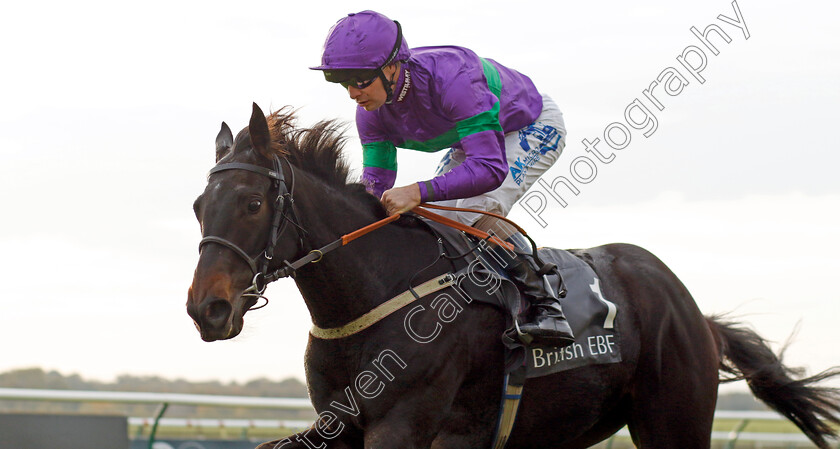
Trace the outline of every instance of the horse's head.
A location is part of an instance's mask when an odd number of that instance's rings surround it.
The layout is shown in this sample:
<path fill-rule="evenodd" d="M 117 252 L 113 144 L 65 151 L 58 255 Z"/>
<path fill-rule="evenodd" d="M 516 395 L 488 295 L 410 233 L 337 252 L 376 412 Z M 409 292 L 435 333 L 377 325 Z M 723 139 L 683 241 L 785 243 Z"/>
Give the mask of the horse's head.
<path fill-rule="evenodd" d="M 278 150 L 283 143 L 272 137 L 265 115 L 255 103 L 249 126 L 234 137 L 224 122 L 216 140 L 216 165 L 208 177 L 207 187 L 194 203 L 194 211 L 202 230 L 199 259 L 188 295 L 187 310 L 204 340 L 209 341 L 232 338 L 239 334 L 243 326 L 245 313 L 254 306 L 264 286 L 259 278 L 270 266 L 274 256 L 281 260 L 297 251 L 295 238 L 277 239 L 276 244 L 269 242 L 270 234 L 282 234 L 284 226 L 276 227 L 281 218 L 284 195 L 288 192 Z"/>

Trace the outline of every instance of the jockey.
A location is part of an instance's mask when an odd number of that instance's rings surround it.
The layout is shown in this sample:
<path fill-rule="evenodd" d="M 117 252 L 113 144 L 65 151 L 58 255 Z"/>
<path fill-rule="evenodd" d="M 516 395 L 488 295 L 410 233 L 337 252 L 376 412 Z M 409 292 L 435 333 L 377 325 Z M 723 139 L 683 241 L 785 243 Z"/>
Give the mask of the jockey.
<path fill-rule="evenodd" d="M 330 30 L 324 46 L 321 65 L 311 69 L 322 70 L 327 81 L 341 84 L 357 104 L 356 123 L 363 150 L 363 182 L 391 214 L 407 212 L 422 202 L 482 210 L 505 216 L 526 191 L 558 158 L 565 145 L 565 127 L 561 111 L 549 97 L 539 93 L 529 78 L 490 59 L 481 58 L 469 49 L 453 46 L 408 48 L 399 23 L 373 11 L 363 11 L 343 17 Z M 547 290 L 543 277 L 535 273 L 530 249 L 522 236 L 492 217 L 462 212 L 443 213 L 451 218 L 494 234 L 518 247 L 514 258 L 509 256 L 508 271 L 521 287 L 532 306 L 531 321 L 518 326 L 526 341 L 563 347 L 574 342 L 573 333 L 554 295 Z M 429 152 L 447 149 L 434 178 L 395 188 L 397 147 Z"/>

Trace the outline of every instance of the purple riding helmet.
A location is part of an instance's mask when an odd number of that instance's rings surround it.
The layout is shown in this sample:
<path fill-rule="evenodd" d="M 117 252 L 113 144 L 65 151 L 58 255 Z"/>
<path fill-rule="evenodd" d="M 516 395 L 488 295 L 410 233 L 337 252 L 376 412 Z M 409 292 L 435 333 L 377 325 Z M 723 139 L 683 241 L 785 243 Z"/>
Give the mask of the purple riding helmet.
<path fill-rule="evenodd" d="M 387 93 L 388 103 L 393 95 L 391 82 L 386 79 L 382 69 L 395 62 L 408 60 L 411 51 L 402 36 L 400 24 L 377 12 L 367 10 L 357 13 L 352 13 L 338 21 L 330 30 L 325 42 L 320 66 L 310 68 L 314 70 L 322 70 L 327 81 L 341 84 L 346 87 L 352 85 L 358 88 L 367 87 L 377 77 L 381 79 Z"/>

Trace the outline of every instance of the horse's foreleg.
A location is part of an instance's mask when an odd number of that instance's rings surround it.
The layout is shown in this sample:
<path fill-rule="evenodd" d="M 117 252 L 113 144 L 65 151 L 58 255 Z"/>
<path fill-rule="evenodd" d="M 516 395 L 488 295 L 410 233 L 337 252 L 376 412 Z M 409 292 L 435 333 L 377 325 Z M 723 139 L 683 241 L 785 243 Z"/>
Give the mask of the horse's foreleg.
<path fill-rule="evenodd" d="M 422 426 L 417 426 L 415 421 L 410 423 L 408 419 L 398 420 L 394 420 L 384 420 L 365 431 L 364 444 L 364 449 L 390 449 L 394 448 L 407 449 L 429 449 L 435 434 L 433 429 L 423 429 Z"/>
<path fill-rule="evenodd" d="M 448 397 L 438 391 L 427 389 L 422 389 L 413 394 L 403 395 L 403 402 L 397 404 L 389 410 L 380 418 L 368 424 L 364 431 L 364 449 L 417 449 L 477 447 L 472 445 L 458 446 L 448 445 L 440 446 L 438 438 L 449 433 L 444 428 L 453 418 L 450 404 L 441 403 L 441 398 L 436 396 Z"/>

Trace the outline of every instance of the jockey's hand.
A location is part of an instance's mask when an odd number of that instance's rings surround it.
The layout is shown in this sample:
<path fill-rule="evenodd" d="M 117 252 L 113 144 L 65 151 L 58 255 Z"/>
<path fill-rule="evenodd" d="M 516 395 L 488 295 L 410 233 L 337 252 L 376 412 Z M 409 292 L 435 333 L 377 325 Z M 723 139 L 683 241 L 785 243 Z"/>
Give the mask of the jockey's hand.
<path fill-rule="evenodd" d="M 381 198 L 381 202 L 388 212 L 389 216 L 402 213 L 409 211 L 421 203 L 421 197 L 419 187 L 416 183 L 405 186 L 394 188 L 385 191 Z"/>

